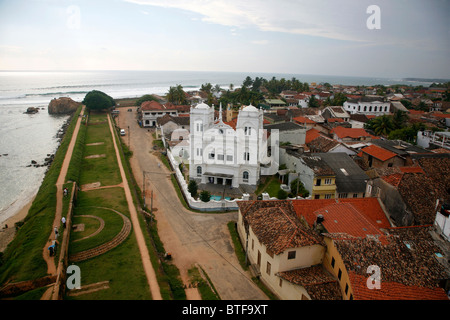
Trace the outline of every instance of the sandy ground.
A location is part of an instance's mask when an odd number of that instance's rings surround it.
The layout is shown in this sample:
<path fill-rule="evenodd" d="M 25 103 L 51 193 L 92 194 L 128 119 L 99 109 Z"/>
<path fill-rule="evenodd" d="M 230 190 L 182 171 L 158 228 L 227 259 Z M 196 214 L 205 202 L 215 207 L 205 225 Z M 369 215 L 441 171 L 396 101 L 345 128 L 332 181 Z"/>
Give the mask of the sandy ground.
<path fill-rule="evenodd" d="M 18 212 L 3 223 L 2 223 L 0 231 L 0 252 L 3 252 L 6 248 L 8 244 L 12 241 L 15 235 L 15 229 L 14 224 L 25 219 L 32 204 L 35 197 L 29 201 L 29 203 L 22 208 Z M 7 224 L 8 228 L 4 228 Z"/>

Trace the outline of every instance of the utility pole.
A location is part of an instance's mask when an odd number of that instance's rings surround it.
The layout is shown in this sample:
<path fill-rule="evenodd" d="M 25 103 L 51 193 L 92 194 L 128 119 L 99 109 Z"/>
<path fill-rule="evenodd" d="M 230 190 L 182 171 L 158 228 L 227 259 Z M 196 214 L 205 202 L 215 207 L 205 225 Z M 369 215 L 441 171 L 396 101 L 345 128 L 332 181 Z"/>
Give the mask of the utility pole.
<path fill-rule="evenodd" d="M 143 171 L 143 199 L 144 209 L 146 208 L 145 193 L 145 171 Z"/>

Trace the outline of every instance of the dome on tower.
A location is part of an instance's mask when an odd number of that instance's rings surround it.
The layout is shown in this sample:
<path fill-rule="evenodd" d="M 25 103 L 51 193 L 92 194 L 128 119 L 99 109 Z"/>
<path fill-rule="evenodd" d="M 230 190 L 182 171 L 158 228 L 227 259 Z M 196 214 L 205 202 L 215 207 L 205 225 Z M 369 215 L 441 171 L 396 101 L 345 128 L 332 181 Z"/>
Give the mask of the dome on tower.
<path fill-rule="evenodd" d="M 195 108 L 196 109 L 209 109 L 210 107 L 206 104 L 203 102 L 198 104 L 197 104 Z"/>
<path fill-rule="evenodd" d="M 258 109 L 255 107 L 251 105 L 247 106 L 242 109 L 242 111 L 253 112 L 258 112 Z"/>

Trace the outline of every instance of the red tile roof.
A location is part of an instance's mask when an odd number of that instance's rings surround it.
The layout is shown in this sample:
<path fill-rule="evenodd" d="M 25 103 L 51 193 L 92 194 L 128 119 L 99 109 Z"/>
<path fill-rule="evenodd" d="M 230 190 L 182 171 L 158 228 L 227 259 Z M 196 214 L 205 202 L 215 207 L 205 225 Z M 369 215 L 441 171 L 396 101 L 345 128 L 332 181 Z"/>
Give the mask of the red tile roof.
<path fill-rule="evenodd" d="M 324 245 L 323 241 L 320 236 L 311 229 L 305 227 L 298 218 L 294 210 L 290 201 L 240 201 L 238 205 L 245 224 L 247 229 L 250 227 L 257 237 L 259 241 L 265 245 L 269 253 L 278 255 L 288 248 L 296 248 L 304 246 L 319 245 Z"/>
<path fill-rule="evenodd" d="M 160 103 L 156 101 L 146 101 L 141 104 L 141 110 L 147 111 L 158 110 L 165 110 L 165 107 Z"/>
<path fill-rule="evenodd" d="M 293 118 L 293 121 L 297 123 L 302 125 L 306 123 L 307 124 L 315 124 L 316 122 L 306 117 L 300 116 Z"/>
<path fill-rule="evenodd" d="M 278 276 L 294 284 L 303 286 L 313 301 L 314 300 L 342 300 L 341 290 L 337 281 L 333 276 L 320 265 L 306 268 L 292 270 L 278 273 Z"/>
<path fill-rule="evenodd" d="M 347 270 L 354 299 L 388 299 L 393 300 L 414 299 L 418 300 L 433 299 L 448 299 L 443 289 L 438 287 L 440 280 L 448 277 L 445 267 L 438 262 L 435 253 L 442 250 L 436 245 L 430 232 L 435 227 L 431 226 L 426 226 L 395 228 L 389 228 L 385 230 L 386 234 L 383 241 L 375 237 L 358 238 L 349 236 L 338 237 L 331 235 L 333 242 L 343 261 Z M 372 265 L 379 266 L 381 289 L 367 289 L 367 281 L 370 277 L 366 270 Z"/>
<path fill-rule="evenodd" d="M 351 138 L 370 137 L 370 135 L 367 131 L 362 128 L 347 128 L 340 126 L 334 128 L 329 132 L 335 134 L 340 138 L 347 138 L 347 137 Z"/>
<path fill-rule="evenodd" d="M 293 200 L 293 205 L 296 212 L 299 217 L 303 216 L 307 223 L 312 227 L 316 219 L 319 211 L 329 206 L 336 204 L 349 204 L 357 211 L 374 226 L 377 228 L 387 228 L 391 226 L 384 212 L 379 203 L 377 198 L 370 197 L 366 198 L 353 198 L 331 199 L 298 200 Z"/>
<path fill-rule="evenodd" d="M 380 289 L 374 288 L 370 290 L 367 286 L 367 282 L 369 275 L 363 276 L 352 271 L 349 271 L 349 276 L 353 293 L 353 298 L 356 300 L 449 300 L 443 289 L 438 287 L 432 288 L 405 285 L 401 283 L 380 280 Z"/>
<path fill-rule="evenodd" d="M 338 122 L 344 122 L 344 119 L 340 118 L 329 118 L 328 117 L 327 122 L 331 123 Z"/>
<path fill-rule="evenodd" d="M 387 150 L 382 148 L 375 145 L 371 145 L 360 150 L 362 151 L 362 152 L 372 156 L 382 161 L 385 161 L 392 158 L 396 156 L 396 154 Z"/>
<path fill-rule="evenodd" d="M 315 139 L 321 135 L 320 133 L 321 132 L 316 129 L 312 128 L 313 129 L 309 129 L 306 133 L 305 142 L 305 144 L 311 143 L 310 142 Z"/>
<path fill-rule="evenodd" d="M 313 212 L 317 217 L 320 213 L 324 218 L 322 225 L 324 226 L 328 233 L 345 233 L 357 237 L 364 237 L 369 234 L 373 235 L 377 234 L 382 235 L 381 231 L 374 225 L 349 203 L 335 203 Z"/>

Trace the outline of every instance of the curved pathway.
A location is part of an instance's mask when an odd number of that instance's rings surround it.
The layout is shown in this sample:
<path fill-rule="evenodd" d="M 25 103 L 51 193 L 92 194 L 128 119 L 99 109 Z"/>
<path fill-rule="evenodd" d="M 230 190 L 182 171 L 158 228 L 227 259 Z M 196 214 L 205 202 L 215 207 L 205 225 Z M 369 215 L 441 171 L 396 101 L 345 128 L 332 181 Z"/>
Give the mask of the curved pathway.
<path fill-rule="evenodd" d="M 83 251 L 70 256 L 69 261 L 73 262 L 77 262 L 89 259 L 98 256 L 107 252 L 118 246 L 120 244 L 127 238 L 131 231 L 131 222 L 126 216 L 119 212 L 113 209 L 102 207 L 94 207 L 98 208 L 112 211 L 118 214 L 122 217 L 123 221 L 123 226 L 121 230 L 113 239 L 108 242 L 94 248 Z M 93 236 L 101 231 L 102 227 L 101 225 L 94 233 L 83 239 Z M 98 219 L 103 220 L 95 216 L 88 216 L 93 217 Z M 77 240 L 82 240 L 81 238 Z"/>
<path fill-rule="evenodd" d="M 98 229 L 94 232 L 82 238 L 71 241 L 73 242 L 78 242 L 94 236 L 101 232 L 103 229 L 105 224 L 104 220 L 99 217 L 92 215 L 77 215 L 77 217 L 86 217 L 95 219 L 99 221 L 100 225 Z"/>

